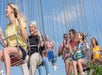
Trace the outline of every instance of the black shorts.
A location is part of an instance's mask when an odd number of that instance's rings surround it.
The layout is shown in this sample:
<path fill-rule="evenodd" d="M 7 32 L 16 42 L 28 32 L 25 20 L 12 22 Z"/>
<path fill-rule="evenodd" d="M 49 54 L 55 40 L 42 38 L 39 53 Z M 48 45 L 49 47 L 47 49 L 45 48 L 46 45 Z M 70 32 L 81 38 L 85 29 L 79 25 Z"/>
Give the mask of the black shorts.
<path fill-rule="evenodd" d="M 23 47 L 19 46 L 20 51 L 21 49 L 22 55 L 22 59 L 25 60 L 26 54 L 26 52 Z"/>

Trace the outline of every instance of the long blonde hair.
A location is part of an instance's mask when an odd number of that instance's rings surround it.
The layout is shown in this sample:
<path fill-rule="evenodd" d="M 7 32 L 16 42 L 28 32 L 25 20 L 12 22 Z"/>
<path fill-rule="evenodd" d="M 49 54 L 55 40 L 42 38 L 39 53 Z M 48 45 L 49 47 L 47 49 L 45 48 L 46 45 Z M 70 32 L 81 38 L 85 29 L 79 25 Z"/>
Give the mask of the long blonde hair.
<path fill-rule="evenodd" d="M 14 15 L 16 19 L 18 15 L 19 16 L 25 21 L 26 21 L 26 19 L 20 12 L 16 4 L 12 3 L 8 3 L 8 7 L 9 5 L 14 11 Z"/>

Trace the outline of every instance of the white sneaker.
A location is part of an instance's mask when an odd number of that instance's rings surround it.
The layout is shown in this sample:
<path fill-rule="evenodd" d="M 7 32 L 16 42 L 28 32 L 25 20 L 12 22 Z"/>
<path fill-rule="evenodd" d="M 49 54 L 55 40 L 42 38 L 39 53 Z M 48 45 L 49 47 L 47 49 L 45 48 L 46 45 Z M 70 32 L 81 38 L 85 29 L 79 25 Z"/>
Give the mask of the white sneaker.
<path fill-rule="evenodd" d="M 2 71 L 1 69 L 1 73 L 4 73 L 3 69 Z"/>
<path fill-rule="evenodd" d="M 4 71 L 2 70 L 0 70 L 0 73 L 4 73 Z"/>
<path fill-rule="evenodd" d="M 57 69 L 57 66 L 55 64 L 53 67 L 54 71 L 58 70 Z"/>
<path fill-rule="evenodd" d="M 87 75 L 87 72 L 83 72 L 83 75 Z"/>
<path fill-rule="evenodd" d="M 0 75 L 5 75 L 3 70 L 0 70 Z"/>

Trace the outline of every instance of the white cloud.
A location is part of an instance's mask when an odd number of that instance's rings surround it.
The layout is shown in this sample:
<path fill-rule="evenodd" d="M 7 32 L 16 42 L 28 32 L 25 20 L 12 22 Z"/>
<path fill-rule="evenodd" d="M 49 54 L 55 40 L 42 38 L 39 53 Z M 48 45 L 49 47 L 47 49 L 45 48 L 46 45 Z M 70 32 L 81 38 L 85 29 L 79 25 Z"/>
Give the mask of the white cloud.
<path fill-rule="evenodd" d="M 63 9 L 59 12 L 56 12 L 56 8 L 53 12 L 53 16 L 52 14 L 53 18 L 53 21 L 59 23 L 65 24 L 65 20 L 66 18 L 66 23 L 70 23 L 69 22 L 71 23 L 80 16 L 84 16 L 83 5 L 81 4 L 77 4 L 75 5 L 76 4 L 69 6 L 68 5 Z M 51 16 L 48 15 L 44 17 L 47 19 L 48 21 L 48 19 L 51 20 Z"/>
<path fill-rule="evenodd" d="M 77 19 L 77 17 L 79 17 L 79 16 L 83 16 L 83 7 L 80 7 L 80 5 L 79 4 L 71 6 L 68 8 L 67 7 L 65 9 L 61 10 L 61 12 L 57 14 L 57 19 L 56 18 L 53 20 L 60 22 L 62 21 L 62 24 L 65 24 L 65 19 L 66 19 L 66 23 L 73 22 L 74 20 Z M 61 19 L 60 19 L 60 16 L 61 16 Z M 82 5 L 81 5 L 82 6 Z"/>

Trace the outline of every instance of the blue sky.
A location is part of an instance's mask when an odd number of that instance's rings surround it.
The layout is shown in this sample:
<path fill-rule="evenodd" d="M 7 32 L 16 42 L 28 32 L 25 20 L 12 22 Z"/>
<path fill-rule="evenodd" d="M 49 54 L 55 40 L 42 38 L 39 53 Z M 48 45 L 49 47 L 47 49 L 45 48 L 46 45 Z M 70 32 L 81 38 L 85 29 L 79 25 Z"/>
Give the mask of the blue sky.
<path fill-rule="evenodd" d="M 3 34 L 6 26 L 9 22 L 7 18 L 6 20 L 5 13 L 5 8 L 8 2 L 13 2 L 17 4 L 21 12 L 26 16 L 27 20 L 27 25 L 29 26 L 30 21 L 34 20 L 37 21 L 38 27 L 41 32 L 43 35 L 48 34 L 50 37 L 50 39 L 55 41 L 57 48 L 62 41 L 63 32 L 64 33 L 68 33 L 69 29 L 73 28 L 77 30 L 75 31 L 80 31 L 85 33 L 85 34 L 89 33 L 91 36 L 87 38 L 90 45 L 90 38 L 95 36 L 102 48 L 101 36 L 102 38 L 102 10 L 101 8 L 102 0 L 1 0 L 0 3 L 0 26 L 3 30 Z M 65 72 L 63 60 L 62 60 L 60 56 L 57 61 L 58 69 L 55 73 L 52 68 L 50 69 L 52 74 L 50 75 L 65 75 Z M 21 75 L 21 71 L 19 67 L 12 67 L 11 70 L 11 75 Z M 45 75 L 45 70 L 44 73 L 43 75 Z M 1 46 L 0 48 L 2 49 Z M 38 71 L 37 74 L 38 75 Z M 51 67 L 51 64 L 50 65 Z"/>

